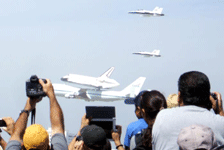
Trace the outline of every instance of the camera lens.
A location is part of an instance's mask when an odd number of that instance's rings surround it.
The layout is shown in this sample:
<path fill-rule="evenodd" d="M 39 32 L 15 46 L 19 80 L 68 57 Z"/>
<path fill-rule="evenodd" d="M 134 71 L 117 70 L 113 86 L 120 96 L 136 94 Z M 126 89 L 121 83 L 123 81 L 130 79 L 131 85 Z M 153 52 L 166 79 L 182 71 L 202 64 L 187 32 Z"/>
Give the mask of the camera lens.
<path fill-rule="evenodd" d="M 38 77 L 35 75 L 34 75 L 30 77 L 30 82 L 38 82 Z"/>

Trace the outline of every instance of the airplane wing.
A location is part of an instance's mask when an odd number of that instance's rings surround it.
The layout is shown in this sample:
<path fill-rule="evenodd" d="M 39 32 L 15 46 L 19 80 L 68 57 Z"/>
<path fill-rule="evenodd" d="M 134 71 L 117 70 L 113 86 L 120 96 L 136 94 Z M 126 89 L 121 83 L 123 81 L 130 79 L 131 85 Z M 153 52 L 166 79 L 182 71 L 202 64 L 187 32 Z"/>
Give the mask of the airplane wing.
<path fill-rule="evenodd" d="M 146 56 L 154 56 L 150 53 L 146 53 L 138 52 L 137 53 L 133 53 L 133 54 Z"/>
<path fill-rule="evenodd" d="M 149 11 L 140 11 L 142 12 L 135 11 L 131 11 L 127 13 L 136 14 L 143 14 L 141 15 L 148 14 L 154 14 Z"/>

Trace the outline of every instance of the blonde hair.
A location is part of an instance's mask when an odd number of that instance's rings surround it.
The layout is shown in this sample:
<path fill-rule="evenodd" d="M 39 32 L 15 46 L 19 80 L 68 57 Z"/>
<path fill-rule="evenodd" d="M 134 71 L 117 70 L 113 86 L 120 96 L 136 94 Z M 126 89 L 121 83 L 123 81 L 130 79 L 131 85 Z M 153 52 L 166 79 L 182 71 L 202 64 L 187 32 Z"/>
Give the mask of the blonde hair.
<path fill-rule="evenodd" d="M 179 106 L 178 105 L 178 95 L 176 94 L 170 94 L 167 99 L 167 108 L 171 108 Z"/>

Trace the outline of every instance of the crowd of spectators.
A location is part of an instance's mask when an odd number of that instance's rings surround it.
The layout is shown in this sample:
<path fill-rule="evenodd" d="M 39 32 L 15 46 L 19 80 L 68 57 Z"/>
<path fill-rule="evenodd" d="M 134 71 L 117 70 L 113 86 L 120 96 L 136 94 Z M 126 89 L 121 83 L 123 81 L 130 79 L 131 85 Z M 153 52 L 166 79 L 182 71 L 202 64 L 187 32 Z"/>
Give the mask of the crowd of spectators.
<path fill-rule="evenodd" d="M 218 92 L 210 92 L 210 83 L 208 78 L 204 73 L 196 71 L 191 71 L 182 74 L 178 81 L 178 94 L 170 94 L 167 100 L 166 100 L 163 94 L 157 90 L 145 91 L 141 91 L 135 98 L 131 100 L 131 103 L 135 105 L 135 114 L 137 118 L 137 121 L 130 123 L 126 130 L 124 145 L 121 142 L 122 125 L 117 125 L 115 130 L 111 132 L 112 138 L 116 146 L 116 149 L 123 150 L 178 150 L 216 150 L 224 148 L 224 131 L 222 128 L 224 124 L 224 111 L 223 111 L 221 94 Z M 38 124 L 33 124 L 27 127 L 27 123 L 30 112 L 34 110 L 37 103 L 41 101 L 42 98 L 28 98 L 24 108 L 21 112 L 16 122 L 12 118 L 8 117 L 2 118 L 6 123 L 6 127 L 2 128 L 11 136 L 8 144 L 0 135 L 0 144 L 3 150 L 18 150 L 22 149 L 33 150 L 103 150 L 111 150 L 111 143 L 107 138 L 106 133 L 103 128 L 96 125 L 90 125 L 91 118 L 87 118 L 85 113 L 82 118 L 80 129 L 68 146 L 64 133 L 65 124 L 64 123 L 63 112 L 56 98 L 52 84 L 48 78 L 46 83 L 39 79 L 39 82 L 43 88 L 44 91 L 49 99 L 50 107 L 50 119 L 52 131 L 52 137 L 50 142 L 49 139 L 49 135 L 42 125 Z"/>

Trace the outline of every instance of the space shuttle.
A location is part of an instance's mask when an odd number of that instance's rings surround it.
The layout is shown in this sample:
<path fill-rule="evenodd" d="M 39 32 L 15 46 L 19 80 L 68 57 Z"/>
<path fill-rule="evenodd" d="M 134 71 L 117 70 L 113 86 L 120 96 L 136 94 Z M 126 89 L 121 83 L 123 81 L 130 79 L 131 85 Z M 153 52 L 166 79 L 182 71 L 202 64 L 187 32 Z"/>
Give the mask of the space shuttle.
<path fill-rule="evenodd" d="M 86 86 L 88 90 L 88 88 L 93 88 L 97 90 L 106 89 L 108 89 L 116 87 L 120 85 L 116 80 L 110 78 L 111 75 L 114 70 L 114 67 L 111 67 L 104 73 L 99 77 L 94 77 L 81 75 L 75 74 L 69 74 L 65 76 L 64 76 L 60 79 L 65 82 L 68 82 L 76 84 L 82 86 Z"/>

